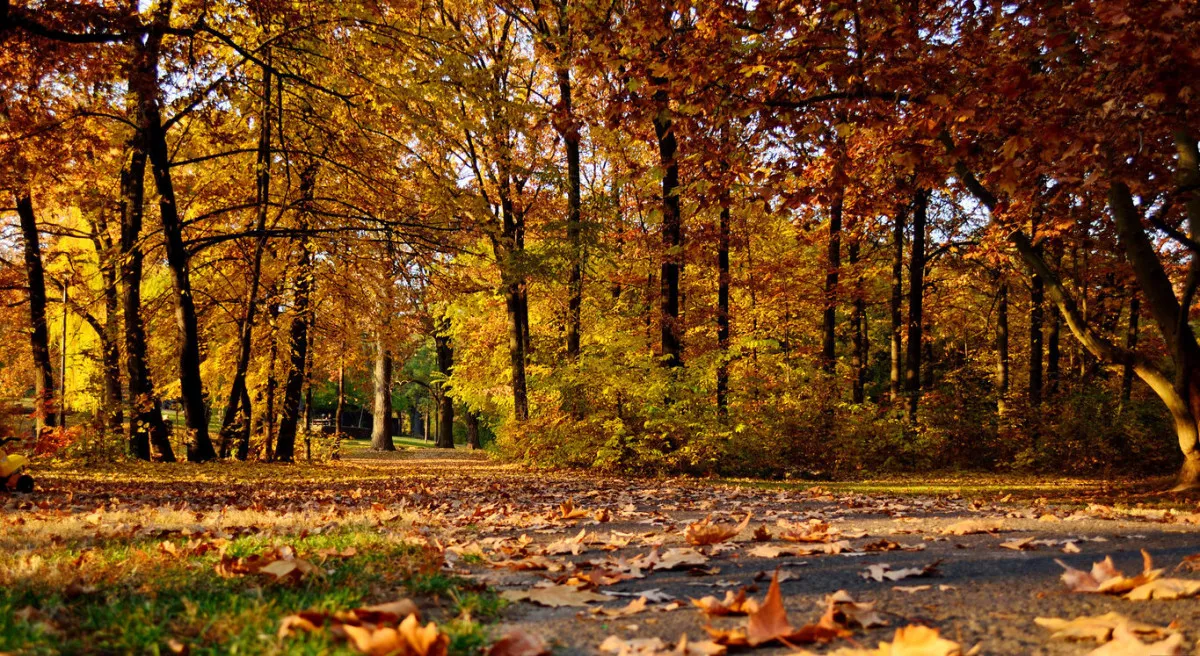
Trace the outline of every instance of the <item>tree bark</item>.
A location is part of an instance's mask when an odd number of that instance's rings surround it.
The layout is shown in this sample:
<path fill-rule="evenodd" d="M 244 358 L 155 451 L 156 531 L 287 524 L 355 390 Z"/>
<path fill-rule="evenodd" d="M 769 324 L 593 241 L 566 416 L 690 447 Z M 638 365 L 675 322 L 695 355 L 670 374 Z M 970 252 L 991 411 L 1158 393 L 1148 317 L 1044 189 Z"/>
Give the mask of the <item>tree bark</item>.
<path fill-rule="evenodd" d="M 289 338 L 289 366 L 286 380 L 283 405 L 280 416 L 279 432 L 276 450 L 276 459 L 283 462 L 294 461 L 295 441 L 303 398 L 309 343 L 310 299 L 313 278 L 312 263 L 312 248 L 309 236 L 299 237 L 299 254 L 294 281 L 293 313 Z M 300 234 L 305 234 L 309 228 L 317 170 L 316 164 L 309 164 L 300 174 L 300 203 L 297 215 L 297 229 Z"/>
<path fill-rule="evenodd" d="M 272 89 L 271 69 L 264 65 L 261 72 L 262 84 L 262 107 L 259 122 L 259 138 L 257 152 L 257 174 L 256 178 L 257 206 L 255 229 L 258 233 L 251 261 L 249 286 L 246 295 L 245 312 L 239 325 L 239 351 L 229 395 L 223 415 L 220 432 L 221 456 L 227 457 L 232 442 L 240 435 L 248 432 L 251 410 L 248 404 L 243 405 L 242 400 L 250 398 L 246 392 L 246 379 L 251 357 L 253 330 L 261 276 L 261 265 L 266 244 L 265 231 L 270 198 L 271 167 Z M 244 460 L 248 455 L 239 449 L 238 458 Z M 271 57 L 269 50 L 265 58 L 269 62 Z"/>
<path fill-rule="evenodd" d="M 1058 312 L 1052 308 L 1048 318 L 1046 334 L 1046 394 L 1050 396 L 1057 395 L 1060 378 L 1060 332 L 1061 318 Z M 1056 271 L 1061 264 L 1062 254 L 1062 244 L 1055 241 L 1052 245 L 1052 255 L 1054 259 L 1054 267 Z"/>
<path fill-rule="evenodd" d="M 1124 347 L 1131 352 L 1136 350 L 1138 339 L 1140 304 L 1136 292 L 1130 299 L 1127 326 Z M 1127 406 L 1131 396 L 1132 384 L 1134 373 L 1132 363 L 1127 363 L 1122 366 L 1122 382 L 1120 396 L 1122 410 Z"/>
<path fill-rule="evenodd" d="M 1040 276 L 1034 274 L 1031 278 L 1031 300 L 1029 320 L 1029 361 L 1028 384 L 1028 399 L 1031 407 L 1035 408 L 1041 405 L 1043 393 L 1043 296 L 1043 283 Z"/>
<path fill-rule="evenodd" d="M 474 411 L 468 410 L 464 415 L 464 421 L 466 425 L 466 430 L 467 444 L 469 449 L 473 450 L 481 448 L 479 432 L 479 421 L 478 416 Z"/>
<path fill-rule="evenodd" d="M 907 208 L 901 207 L 896 209 L 893 225 L 890 318 L 890 367 L 889 388 L 891 398 L 894 404 L 900 399 L 903 362 L 903 299 L 904 236 L 907 220 Z"/>
<path fill-rule="evenodd" d="M 925 254 L 924 249 L 926 216 L 929 194 L 928 190 L 919 190 L 914 194 L 913 209 L 913 230 L 909 266 L 909 311 L 905 360 L 905 392 L 907 396 L 907 418 L 910 424 L 916 422 L 921 392 L 921 378 L 923 302 Z"/>
<path fill-rule="evenodd" d="M 129 141 L 120 177 L 120 249 L 121 259 L 122 303 L 126 364 L 129 392 L 128 399 L 130 414 L 128 437 L 130 452 L 137 459 L 150 460 L 152 445 L 159 453 L 159 459 L 172 463 L 175 458 L 150 374 L 147 357 L 146 338 L 141 313 L 141 288 L 144 255 L 140 242 L 144 213 L 144 184 L 146 159 L 144 139 L 136 133 Z"/>
<path fill-rule="evenodd" d="M 374 406 L 371 450 L 392 451 L 396 450 L 393 440 L 392 409 L 392 387 L 393 361 L 386 342 L 386 334 L 381 329 L 377 334 L 376 357 L 373 380 L 374 386 Z"/>
<path fill-rule="evenodd" d="M 855 270 L 854 296 L 852 304 L 851 324 L 853 333 L 852 372 L 852 401 L 857 404 L 864 403 L 865 399 L 866 368 L 868 353 L 868 347 L 866 325 L 864 290 L 864 281 L 862 272 L 858 270 L 860 246 L 856 238 L 849 246 L 849 263 Z"/>
<path fill-rule="evenodd" d="M 832 374 L 836 366 L 836 311 L 838 303 L 838 284 L 841 262 L 841 244 L 842 218 L 844 199 L 844 185 L 841 181 L 841 162 L 834 169 L 833 196 L 829 210 L 828 238 L 822 331 L 822 352 L 821 367 L 828 374 Z"/>
<path fill-rule="evenodd" d="M 558 130 L 564 141 L 567 164 L 567 220 L 566 231 L 569 250 L 568 307 L 566 338 L 566 354 L 569 361 L 576 362 L 580 354 L 583 259 L 581 209 L 580 134 L 573 115 L 572 96 L 572 85 L 569 68 L 561 67 L 556 71 L 559 93 L 559 113 Z"/>
<path fill-rule="evenodd" d="M 730 328 L 730 290 L 731 284 L 730 261 L 730 224 L 731 212 L 727 198 L 720 211 L 718 227 L 718 295 L 717 336 L 719 352 L 719 361 L 716 373 L 716 398 L 719 417 L 728 417 L 728 404 Z"/>
<path fill-rule="evenodd" d="M 662 203 L 660 302 L 660 339 L 663 366 L 674 368 L 683 366 L 682 326 L 680 319 L 680 280 L 684 264 L 682 219 L 680 207 L 679 170 L 677 158 L 677 142 L 669 107 L 669 98 L 665 89 L 660 89 L 653 94 L 657 109 L 653 121 L 659 154 L 659 163 L 663 171 L 661 203 Z"/>
<path fill-rule="evenodd" d="M 279 338 L 277 321 L 279 316 L 279 311 L 277 302 L 272 302 L 269 307 L 270 343 L 268 362 L 268 368 L 265 393 L 265 410 L 264 414 L 266 459 L 272 462 L 275 458 L 276 415 L 275 410 L 276 391 L 278 383 L 276 373 L 277 367 Z M 273 298 L 278 292 L 277 288 L 271 292 Z"/>
<path fill-rule="evenodd" d="M 413 404 L 409 409 L 410 431 L 410 436 L 414 438 L 420 438 L 424 439 L 425 435 L 424 425 L 422 416 L 414 400 Z"/>
<path fill-rule="evenodd" d="M 453 373 L 454 366 L 453 357 L 453 350 L 448 332 L 448 322 L 442 322 L 434 337 L 437 363 L 439 371 L 444 379 L 435 383 L 436 395 L 436 400 L 438 404 L 438 428 L 435 447 L 454 449 L 453 437 L 454 403 L 445 386 L 444 380 L 449 378 Z"/>
<path fill-rule="evenodd" d="M 30 344 L 34 365 L 35 401 L 34 417 L 36 429 L 40 432 L 43 427 L 56 427 L 55 401 L 55 386 L 49 344 L 49 333 L 46 315 L 47 296 L 37 223 L 29 189 L 25 188 L 14 195 L 23 241 L 23 252 L 28 291 L 30 323 Z"/>
<path fill-rule="evenodd" d="M 1007 397 L 1010 385 L 1009 325 L 1008 308 L 1008 284 L 1002 281 L 999 285 L 997 292 L 997 324 L 996 335 L 997 365 L 997 387 L 998 393 L 997 408 L 1000 413 L 1004 413 L 1007 409 Z"/>
<path fill-rule="evenodd" d="M 139 129 L 146 145 L 146 151 L 160 200 L 159 204 L 167 261 L 175 291 L 176 321 L 180 333 L 179 358 L 180 385 L 186 420 L 188 461 L 203 462 L 217 458 L 208 433 L 208 417 L 200 371 L 201 355 L 198 320 L 190 280 L 190 255 L 183 240 L 181 219 L 179 215 L 171 173 L 170 156 L 159 101 L 162 94 L 159 81 L 159 47 L 171 13 L 171 2 L 167 1 L 158 7 L 153 25 L 142 47 L 146 55 L 138 62 L 143 66 L 137 71 L 135 92 L 139 103 Z"/>

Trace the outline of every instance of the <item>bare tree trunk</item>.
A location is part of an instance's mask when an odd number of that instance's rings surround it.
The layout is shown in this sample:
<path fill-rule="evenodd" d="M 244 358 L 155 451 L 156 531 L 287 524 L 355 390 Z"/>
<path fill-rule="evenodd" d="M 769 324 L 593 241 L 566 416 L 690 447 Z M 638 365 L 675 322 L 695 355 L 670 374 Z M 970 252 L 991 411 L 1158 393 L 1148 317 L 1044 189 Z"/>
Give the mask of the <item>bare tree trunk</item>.
<path fill-rule="evenodd" d="M 122 167 L 120 183 L 121 192 L 120 205 L 121 220 L 120 233 L 120 271 L 122 283 L 122 304 L 126 363 L 129 391 L 130 420 L 128 430 L 130 453 L 136 458 L 147 460 L 151 459 L 151 445 L 159 452 L 159 459 L 172 463 L 175 458 L 150 374 L 147 357 L 146 338 L 141 313 L 141 288 L 144 254 L 140 242 L 144 212 L 144 185 L 146 158 L 144 140 L 137 133 L 128 142 L 128 153 Z"/>
<path fill-rule="evenodd" d="M 443 382 L 439 382 L 434 385 L 437 392 L 435 400 L 438 404 L 438 429 L 435 447 L 454 449 L 453 434 L 454 408 L 453 399 L 449 396 Z M 437 362 L 439 371 L 445 378 L 449 378 L 453 373 L 454 366 L 453 357 L 453 350 L 448 332 L 448 322 L 438 322 L 442 324 L 437 330 L 434 337 Z"/>
<path fill-rule="evenodd" d="M 729 356 L 730 336 L 730 289 L 731 285 L 730 262 L 730 208 L 727 198 L 721 209 L 718 227 L 718 295 L 717 336 L 720 360 L 716 371 L 716 396 L 718 413 L 722 418 L 728 415 Z"/>
<path fill-rule="evenodd" d="M 272 302 L 269 307 L 270 344 L 265 395 L 265 448 L 267 461 L 273 461 L 275 457 L 276 420 L 275 405 L 277 382 L 278 341 L 279 341 L 277 320 L 279 316 L 279 311 L 277 303 Z M 272 293 L 272 297 L 278 292 L 277 288 Z"/>
<path fill-rule="evenodd" d="M 564 141 L 567 161 L 567 239 L 570 250 L 568 285 L 568 311 L 566 337 L 566 354 L 569 361 L 574 362 L 579 358 L 580 352 L 583 259 L 581 209 L 580 136 L 573 112 L 572 101 L 572 86 L 569 69 L 561 66 L 556 72 L 559 91 L 559 110 L 561 114 L 558 129 Z"/>
<path fill-rule="evenodd" d="M 997 373 L 997 382 L 998 396 L 997 405 L 999 413 L 1004 413 L 1007 409 L 1007 395 L 1010 387 L 1009 372 L 1010 362 L 1009 355 L 1008 284 L 1002 281 L 999 285 L 997 293 L 997 314 L 996 347 L 998 356 Z"/>
<path fill-rule="evenodd" d="M 893 403 L 900 399 L 903 362 L 902 332 L 903 328 L 903 296 L 904 235 L 906 224 L 906 208 L 897 208 L 893 223 L 891 296 L 890 311 L 890 393 Z"/>
<path fill-rule="evenodd" d="M 479 423 L 478 416 L 474 411 L 468 410 L 464 415 L 464 421 L 466 425 L 467 441 L 468 448 L 473 450 L 481 448 L 481 444 L 479 434 Z"/>
<path fill-rule="evenodd" d="M 1031 301 L 1029 319 L 1029 361 L 1028 384 L 1028 397 L 1030 405 L 1035 408 L 1041 405 L 1043 393 L 1043 301 L 1044 295 L 1042 278 L 1035 273 L 1031 278 Z"/>
<path fill-rule="evenodd" d="M 1140 304 L 1136 293 L 1130 298 L 1128 319 L 1124 347 L 1131 352 L 1136 351 L 1138 339 Z M 1134 373 L 1132 363 L 1126 363 L 1123 367 L 1120 400 L 1122 410 L 1127 406 L 1131 396 L 1132 384 Z"/>
<path fill-rule="evenodd" d="M 23 250 L 28 292 L 31 331 L 30 342 L 34 364 L 35 402 L 34 416 L 36 428 L 39 432 L 44 427 L 56 427 L 55 400 L 55 387 L 49 345 L 49 332 L 46 316 L 47 294 L 36 217 L 32 204 L 30 191 L 26 188 L 14 195 L 23 239 Z"/>
<path fill-rule="evenodd" d="M 836 366 L 836 329 L 838 297 L 838 284 L 841 262 L 841 242 L 842 218 L 844 199 L 844 185 L 841 181 L 841 162 L 835 167 L 833 197 L 829 209 L 829 227 L 824 296 L 824 304 L 822 330 L 822 352 L 821 367 L 828 374 L 832 374 Z"/>
<path fill-rule="evenodd" d="M 856 270 L 851 319 L 853 335 L 852 372 L 852 401 L 857 404 L 864 403 L 865 399 L 866 370 L 868 353 L 864 292 L 863 285 L 864 281 L 862 272 L 858 270 L 859 258 L 859 244 L 856 238 L 849 246 L 849 264 Z"/>
<path fill-rule="evenodd" d="M 907 418 L 910 423 L 916 423 L 921 391 L 922 327 L 923 316 L 922 309 L 923 302 L 925 254 L 924 249 L 926 216 L 929 194 L 928 190 L 919 190 L 914 194 L 913 211 L 913 231 L 909 267 L 909 310 L 905 364 L 905 392 L 907 396 Z"/>
<path fill-rule="evenodd" d="M 1049 396 L 1057 395 L 1060 377 L 1060 335 L 1061 317 L 1059 313 L 1052 308 L 1047 326 L 1046 337 L 1047 350 L 1046 357 L 1046 391 Z M 1061 265 L 1062 253 L 1062 243 L 1053 243 L 1052 248 L 1055 270 Z"/>
<path fill-rule="evenodd" d="M 680 190 L 677 144 L 667 91 L 660 89 L 653 95 L 658 108 L 653 120 L 659 153 L 659 165 L 663 168 L 662 193 L 662 244 L 660 310 L 660 340 L 664 366 L 675 368 L 683 365 L 682 325 L 680 319 L 680 280 L 684 264 L 683 245 L 683 233 L 679 194 Z"/>
<path fill-rule="evenodd" d="M 272 96 L 272 82 L 270 68 L 263 66 L 262 71 L 262 107 L 259 122 L 259 137 L 257 155 L 257 210 L 255 229 L 257 234 L 250 270 L 250 282 L 247 290 L 245 312 L 239 325 L 239 350 L 229 396 L 224 410 L 220 432 L 221 456 L 227 457 L 232 441 L 249 430 L 251 407 L 247 404 L 243 405 L 242 401 L 249 398 L 246 392 L 246 377 L 250 364 L 253 330 L 261 276 L 261 265 L 266 244 L 265 232 L 270 198 L 271 166 L 271 131 L 273 123 L 271 116 Z M 239 460 L 248 456 L 238 449 Z M 265 58 L 270 61 L 269 50 Z"/>
<path fill-rule="evenodd" d="M 283 462 L 294 461 L 295 441 L 302 404 L 309 344 L 310 300 L 313 276 L 312 265 L 312 248 L 309 238 L 305 236 L 299 239 L 300 253 L 294 280 L 293 316 L 290 328 L 289 345 L 289 366 L 285 386 L 284 400 L 280 418 L 279 433 L 276 451 L 276 459 Z M 297 225 L 299 233 L 304 234 L 309 230 L 317 168 L 316 164 L 309 164 L 300 174 L 300 204 Z"/>
<path fill-rule="evenodd" d="M 392 411 L 392 375 L 393 361 L 386 342 L 386 335 L 382 330 L 377 333 L 376 357 L 373 381 L 374 385 L 374 405 L 372 439 L 371 449 L 379 451 L 396 451 L 393 440 Z"/>
<path fill-rule="evenodd" d="M 170 158 L 159 100 L 162 95 L 158 77 L 158 51 L 171 11 L 171 2 L 158 6 L 153 26 L 142 47 L 145 54 L 135 79 L 137 83 L 134 89 L 139 101 L 139 128 L 146 145 L 146 151 L 160 200 L 159 204 L 167 260 L 175 292 L 176 322 L 180 332 L 179 363 L 181 394 L 186 416 L 188 460 L 194 462 L 213 460 L 217 455 L 209 438 L 207 412 L 200 369 L 201 359 L 199 329 L 190 277 L 190 255 L 183 241 L 182 226 L 172 180 Z"/>

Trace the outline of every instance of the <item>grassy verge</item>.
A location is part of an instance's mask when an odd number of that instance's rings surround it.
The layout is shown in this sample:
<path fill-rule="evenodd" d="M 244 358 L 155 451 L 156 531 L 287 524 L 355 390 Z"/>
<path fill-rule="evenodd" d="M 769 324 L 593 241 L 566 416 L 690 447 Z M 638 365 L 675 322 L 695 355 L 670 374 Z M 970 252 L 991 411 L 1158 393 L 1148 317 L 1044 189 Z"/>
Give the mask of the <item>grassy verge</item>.
<path fill-rule="evenodd" d="M 491 639 L 485 622 L 499 614 L 503 602 L 489 589 L 443 572 L 440 552 L 429 541 L 437 527 L 368 497 L 379 473 L 345 467 L 238 464 L 220 468 L 131 464 L 125 473 L 108 469 L 70 470 L 63 464 L 45 473 L 46 489 L 35 497 L 0 499 L 16 512 L 0 512 L 0 653 L 33 654 L 86 653 L 297 654 L 354 653 L 326 631 L 278 638 L 281 619 L 302 610 L 336 612 L 410 597 L 421 610 L 424 621 L 435 621 L 450 638 L 451 654 L 474 654 Z M 301 576 L 278 579 L 269 574 L 232 572 L 221 562 L 273 553 L 285 546 L 317 568 Z"/>

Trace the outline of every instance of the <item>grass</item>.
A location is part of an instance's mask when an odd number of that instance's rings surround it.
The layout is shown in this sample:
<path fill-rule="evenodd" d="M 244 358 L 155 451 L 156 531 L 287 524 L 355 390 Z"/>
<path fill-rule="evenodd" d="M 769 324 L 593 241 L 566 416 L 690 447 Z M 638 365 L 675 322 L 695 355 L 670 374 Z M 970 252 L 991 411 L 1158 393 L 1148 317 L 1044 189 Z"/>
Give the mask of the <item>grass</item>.
<path fill-rule="evenodd" d="M 132 463 L 85 467 L 44 461 L 38 464 L 41 508 L 30 505 L 17 512 L 0 512 L 0 653 L 39 654 L 78 653 L 172 653 L 172 644 L 195 654 L 342 654 L 354 652 L 327 632 L 277 637 L 281 618 L 302 610 L 334 612 L 411 597 L 421 609 L 424 621 L 436 621 L 449 638 L 451 654 L 476 653 L 493 638 L 484 622 L 495 618 L 505 603 L 493 592 L 469 580 L 442 574 L 440 553 L 428 543 L 439 528 L 374 496 L 397 485 L 387 471 L 347 463 L 285 466 L 247 463 L 206 465 Z M 276 582 L 268 575 L 221 576 L 217 568 L 222 554 L 215 548 L 201 553 L 195 548 L 206 543 L 221 548 L 228 558 L 247 557 L 287 546 L 322 570 L 293 581 Z"/>

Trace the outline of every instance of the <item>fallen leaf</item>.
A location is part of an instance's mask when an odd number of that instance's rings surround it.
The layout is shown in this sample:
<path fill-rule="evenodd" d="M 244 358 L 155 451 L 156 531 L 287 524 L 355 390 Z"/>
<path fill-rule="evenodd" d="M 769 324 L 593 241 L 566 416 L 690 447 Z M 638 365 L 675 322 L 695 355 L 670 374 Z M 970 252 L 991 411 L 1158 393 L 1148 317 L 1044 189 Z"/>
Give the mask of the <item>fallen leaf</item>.
<path fill-rule="evenodd" d="M 1018 551 L 1027 550 L 1036 550 L 1036 545 L 1032 544 L 1036 538 L 1028 537 L 1026 538 L 1019 538 L 1000 543 L 999 547 Z"/>
<path fill-rule="evenodd" d="M 1003 530 L 1003 522 L 999 519 L 969 519 L 960 521 L 943 528 L 940 532 L 943 535 L 952 535 L 959 536 L 983 533 L 994 533 Z"/>
<path fill-rule="evenodd" d="M 747 513 L 746 517 L 738 524 L 734 526 L 712 522 L 710 517 L 688 525 L 685 531 L 685 540 L 691 545 L 709 545 L 724 542 L 737 536 L 749 523 L 753 513 Z"/>
<path fill-rule="evenodd" d="M 857 602 L 846 590 L 839 590 L 833 594 L 826 597 L 827 610 L 818 623 L 822 626 L 852 628 L 857 626 L 865 629 L 889 625 L 874 609 L 875 604 L 871 602 Z"/>
<path fill-rule="evenodd" d="M 541 605 L 552 607 L 572 606 L 577 607 L 584 607 L 593 602 L 611 600 L 609 596 L 564 585 L 551 585 L 544 587 L 537 587 L 524 590 L 510 590 L 500 593 L 501 597 L 510 601 L 527 601 Z"/>
<path fill-rule="evenodd" d="M 724 600 L 719 600 L 712 596 L 707 596 L 700 599 L 690 599 L 693 605 L 699 607 L 704 614 L 710 616 L 721 616 L 745 614 L 749 614 L 758 610 L 760 604 L 752 599 L 747 599 L 746 588 L 740 588 L 736 594 L 732 591 L 727 591 Z"/>
<path fill-rule="evenodd" d="M 901 580 L 906 578 L 931 576 L 938 573 L 939 560 L 921 568 L 906 568 L 893 570 L 889 564 L 876 564 L 868 566 L 868 570 L 860 574 L 863 578 L 872 579 L 879 582 Z"/>
<path fill-rule="evenodd" d="M 1152 580 L 1133 589 L 1125 597 L 1129 600 L 1148 600 L 1152 599 L 1171 600 L 1192 597 L 1200 593 L 1200 581 L 1174 578 Z"/>
<path fill-rule="evenodd" d="M 1132 621 L 1117 612 L 1110 612 L 1102 615 L 1079 617 L 1071 620 L 1039 617 L 1035 619 L 1035 623 L 1053 632 L 1050 638 L 1079 641 L 1088 640 L 1102 643 L 1111 640 L 1115 629 L 1124 624 L 1127 630 L 1143 636 L 1157 638 L 1167 636 L 1176 632 L 1170 629 Z"/>
<path fill-rule="evenodd" d="M 1180 633 L 1176 633 L 1160 641 L 1152 643 L 1145 643 L 1140 640 L 1136 632 L 1129 628 L 1127 624 L 1121 624 L 1113 630 L 1111 641 L 1088 653 L 1088 656 L 1177 656 L 1183 654 L 1183 640 L 1184 636 Z"/>
<path fill-rule="evenodd" d="M 1142 550 L 1144 562 L 1143 572 L 1133 577 L 1128 577 L 1116 569 L 1110 556 L 1103 561 L 1094 563 L 1091 572 L 1086 572 L 1071 567 L 1059 559 L 1055 561 L 1065 570 L 1061 578 L 1070 590 L 1077 592 L 1090 592 L 1116 594 L 1128 592 L 1159 578 L 1164 570 L 1152 568 L 1152 559 L 1148 552 Z"/>
<path fill-rule="evenodd" d="M 514 629 L 505 634 L 502 638 L 492 645 L 487 652 L 488 656 L 548 656 L 551 652 L 549 646 L 541 637 L 519 629 Z"/>
<path fill-rule="evenodd" d="M 617 609 L 601 608 L 594 608 L 590 611 L 594 614 L 601 614 L 610 617 L 623 617 L 632 615 L 643 612 L 646 608 L 648 601 L 646 597 L 641 597 L 631 601 L 625 606 Z"/>

